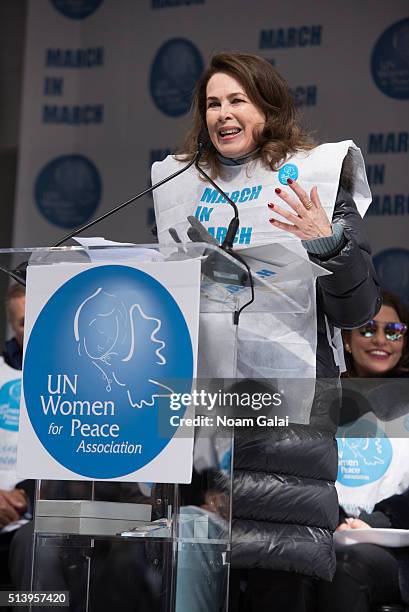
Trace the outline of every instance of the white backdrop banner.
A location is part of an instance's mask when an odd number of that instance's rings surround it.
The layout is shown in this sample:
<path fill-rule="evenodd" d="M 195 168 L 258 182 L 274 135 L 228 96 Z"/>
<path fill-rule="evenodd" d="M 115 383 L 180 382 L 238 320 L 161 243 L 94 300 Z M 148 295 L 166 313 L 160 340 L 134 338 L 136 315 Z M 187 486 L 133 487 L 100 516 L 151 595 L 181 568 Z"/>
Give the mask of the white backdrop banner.
<path fill-rule="evenodd" d="M 190 92 L 213 51 L 235 49 L 259 54 L 272 62 L 287 79 L 308 128 L 313 130 L 319 142 L 353 139 L 363 152 L 374 198 L 368 213 L 367 225 L 381 282 L 409 297 L 409 251 L 406 246 L 409 224 L 408 154 L 409 150 L 409 20 L 407 0 L 394 0 L 388 3 L 358 3 L 348 0 L 337 7 L 325 1 L 281 3 L 264 0 L 122 0 L 30 0 L 28 16 L 19 172 L 14 244 L 20 246 L 47 245 L 147 186 L 150 165 L 180 146 L 188 121 Z M 148 229 L 153 222 L 152 200 L 146 197 L 99 228 L 97 233 L 113 239 L 150 242 Z"/>
<path fill-rule="evenodd" d="M 136 265 L 82 264 L 64 264 L 32 266 L 28 267 L 23 381 L 18 452 L 18 474 L 23 478 L 117 480 L 148 482 L 191 482 L 193 435 L 180 436 L 177 427 L 171 427 L 171 397 L 173 393 L 190 392 L 197 362 L 200 261 L 141 263 Z"/>

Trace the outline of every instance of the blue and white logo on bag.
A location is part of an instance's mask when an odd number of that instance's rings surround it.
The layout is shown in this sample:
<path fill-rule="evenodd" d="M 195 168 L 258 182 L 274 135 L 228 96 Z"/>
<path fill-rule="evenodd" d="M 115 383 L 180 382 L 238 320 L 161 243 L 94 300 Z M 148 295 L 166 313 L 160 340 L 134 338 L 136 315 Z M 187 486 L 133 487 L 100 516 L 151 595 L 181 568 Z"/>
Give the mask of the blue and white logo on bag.
<path fill-rule="evenodd" d="M 287 179 L 289 178 L 295 181 L 298 177 L 298 168 L 295 164 L 287 163 L 279 170 L 278 175 L 279 180 L 281 184 L 286 185 L 287 185 Z"/>
<path fill-rule="evenodd" d="M 43 216 L 50 222 L 60 227 L 67 228 L 74 228 L 80 226 L 92 217 L 100 202 L 102 191 L 102 183 L 100 175 L 94 163 L 83 155 L 75 154 L 57 157 L 45 165 L 40 172 L 36 180 L 34 190 L 36 203 Z"/>
<path fill-rule="evenodd" d="M 9 381 L 0 387 L 0 429 L 16 432 L 18 431 L 19 421 L 21 386 L 21 382 L 20 378 L 15 380 Z"/>
<path fill-rule="evenodd" d="M 189 112 L 193 89 L 204 68 L 202 56 L 197 48 L 191 41 L 181 38 L 176 38 L 168 41 L 161 46 L 154 59 L 150 77 L 150 88 L 152 97 L 157 108 L 166 115 L 173 117 L 179 117 Z"/>
<path fill-rule="evenodd" d="M 337 435 L 338 449 L 338 474 L 337 481 L 344 486 L 355 487 L 373 483 L 383 477 L 392 462 L 393 452 L 391 443 L 384 432 L 375 424 L 367 420 L 361 420 L 351 425 L 339 428 Z"/>
<path fill-rule="evenodd" d="M 397 22 L 384 31 L 377 41 L 372 54 L 371 63 L 371 70 L 374 81 L 378 88 L 386 95 L 392 98 L 404 100 L 409 99 L 409 17 Z"/>
<path fill-rule="evenodd" d="M 50 299 L 41 312 L 30 335 L 25 357 L 24 372 L 24 386 L 27 411 L 33 427 L 40 441 L 54 459 L 73 472 L 90 478 L 116 478 L 136 471 L 154 459 L 168 444 L 176 430 L 168 432 L 167 437 L 158 435 L 158 416 L 169 421 L 171 413 L 169 399 L 171 394 L 190 391 L 193 368 L 193 352 L 189 331 L 182 313 L 174 299 L 164 286 L 146 273 L 127 266 L 99 266 L 81 273 L 66 282 Z"/>
<path fill-rule="evenodd" d="M 103 0 L 50 0 L 55 9 L 60 12 L 63 16 L 78 20 L 86 18 L 95 12 L 101 4 Z"/>

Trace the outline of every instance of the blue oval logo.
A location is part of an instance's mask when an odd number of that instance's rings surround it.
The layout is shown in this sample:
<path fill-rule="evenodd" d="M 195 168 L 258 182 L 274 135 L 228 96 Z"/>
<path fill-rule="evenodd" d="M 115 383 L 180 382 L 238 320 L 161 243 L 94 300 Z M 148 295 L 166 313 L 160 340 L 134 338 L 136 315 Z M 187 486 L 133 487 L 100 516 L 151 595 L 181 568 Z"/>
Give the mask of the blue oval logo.
<path fill-rule="evenodd" d="M 287 185 L 287 179 L 290 178 L 295 181 L 298 177 L 299 173 L 298 172 L 298 167 L 294 164 L 290 163 L 286 163 L 279 171 L 278 174 L 279 182 L 284 185 Z"/>
<path fill-rule="evenodd" d="M 188 40 L 181 38 L 176 38 L 168 41 L 161 46 L 154 59 L 151 70 L 150 79 L 150 89 L 153 100 L 158 109 L 166 115 L 173 117 L 180 117 L 189 111 L 194 87 L 204 68 L 202 56 L 196 46 Z"/>
<path fill-rule="evenodd" d="M 389 467 L 392 460 L 393 452 L 392 445 L 384 432 L 375 424 L 367 420 L 361 420 L 351 425 L 342 427 L 337 431 L 338 453 L 338 472 L 337 481 L 341 484 L 348 487 L 357 487 L 375 482 L 385 474 Z"/>
<path fill-rule="evenodd" d="M 16 432 L 18 431 L 19 423 L 20 399 L 21 391 L 21 379 L 15 379 L 4 384 L 0 389 L 0 429 L 3 429 Z"/>
<path fill-rule="evenodd" d="M 77 154 L 60 156 L 46 164 L 41 170 L 35 182 L 34 191 L 36 204 L 44 217 L 50 222 L 62 228 L 75 228 L 89 220 L 95 212 L 101 200 L 102 188 L 102 183 L 100 175 L 96 167 L 87 157 Z"/>
<path fill-rule="evenodd" d="M 168 290 L 146 273 L 126 266 L 100 266 L 78 274 L 54 293 L 39 315 L 30 336 L 25 356 L 23 377 L 27 411 L 33 427 L 43 446 L 58 463 L 76 473 L 91 478 L 116 478 L 136 471 L 154 459 L 168 444 L 176 430 L 163 432 L 159 427 L 159 420 L 169 424 L 171 413 L 169 397 L 174 392 L 190 392 L 193 371 L 193 354 L 189 331 L 182 313 Z"/>
<path fill-rule="evenodd" d="M 78 20 L 87 18 L 97 10 L 101 4 L 103 0 L 50 0 L 55 9 L 64 16 L 69 18 Z"/>
<path fill-rule="evenodd" d="M 372 53 L 371 62 L 371 70 L 374 81 L 380 91 L 389 97 L 404 100 L 409 99 L 409 17 L 397 22 L 384 31 L 376 43 Z"/>

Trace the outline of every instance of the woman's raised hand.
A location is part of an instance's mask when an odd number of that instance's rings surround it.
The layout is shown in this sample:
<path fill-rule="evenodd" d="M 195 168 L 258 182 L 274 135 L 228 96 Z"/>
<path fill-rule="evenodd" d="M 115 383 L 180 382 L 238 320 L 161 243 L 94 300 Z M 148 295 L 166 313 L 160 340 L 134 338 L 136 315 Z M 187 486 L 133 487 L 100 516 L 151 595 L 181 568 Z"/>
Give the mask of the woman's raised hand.
<path fill-rule="evenodd" d="M 274 203 L 269 203 L 268 206 L 272 210 L 279 216 L 284 218 L 288 223 L 282 221 L 275 218 L 270 218 L 270 223 L 278 228 L 291 233 L 303 240 L 308 240 L 323 237 L 327 237 L 332 235 L 332 231 L 330 222 L 324 209 L 321 204 L 316 185 L 312 188 L 309 196 L 295 181 L 288 179 L 287 182 L 296 197 L 290 195 L 286 192 L 278 188 L 275 189 L 276 194 L 294 211 L 291 212 Z"/>

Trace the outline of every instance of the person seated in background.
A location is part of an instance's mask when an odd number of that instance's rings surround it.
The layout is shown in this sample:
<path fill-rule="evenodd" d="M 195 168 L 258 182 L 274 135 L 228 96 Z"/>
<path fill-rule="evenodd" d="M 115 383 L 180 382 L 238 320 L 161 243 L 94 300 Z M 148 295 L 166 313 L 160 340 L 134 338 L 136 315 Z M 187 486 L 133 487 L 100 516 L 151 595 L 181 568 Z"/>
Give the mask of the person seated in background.
<path fill-rule="evenodd" d="M 387 520 L 391 528 L 409 530 L 409 489 L 401 494 L 397 494 L 381 501 L 374 507 L 374 512 L 385 517 L 385 524 Z M 401 598 L 409 610 L 409 548 L 402 548 L 400 549 L 395 549 L 397 555 L 399 568 L 399 583 Z M 358 518 L 349 524 L 352 529 L 367 528 L 372 526 L 370 522 L 362 524 Z"/>
<path fill-rule="evenodd" d="M 409 315 L 407 307 L 402 303 L 398 297 L 382 289 L 381 293 L 383 304 L 379 312 L 372 321 L 368 321 L 364 326 L 343 333 L 345 353 L 346 371 L 343 376 L 348 378 L 357 377 L 405 377 L 409 375 L 409 347 L 407 341 L 407 331 L 409 324 Z"/>
<path fill-rule="evenodd" d="M 34 490 L 33 481 L 18 482 L 15 466 L 16 462 L 19 406 L 21 387 L 21 374 L 24 325 L 25 299 L 25 289 L 22 285 L 12 284 L 8 290 L 5 300 L 7 321 L 14 335 L 10 340 L 6 341 L 3 354 L 0 358 L 0 581 L 2 585 L 9 585 L 10 579 L 8 564 L 9 548 L 18 528 L 31 516 L 32 501 Z"/>
<path fill-rule="evenodd" d="M 409 313 L 397 297 L 382 290 L 383 305 L 375 318 L 363 326 L 343 334 L 347 369 L 343 379 L 343 405 L 338 433 L 339 472 L 336 485 L 340 503 L 340 517 L 337 531 L 374 527 L 396 527 L 400 525 L 388 512 L 388 498 L 394 499 L 409 488 L 409 442 L 405 428 L 408 422 L 409 396 L 398 387 L 398 393 L 393 393 L 400 380 L 409 377 L 409 348 L 407 338 Z M 368 612 L 374 604 L 400 602 L 397 551 L 372 544 L 358 544 L 347 546 L 339 544 L 336 551 L 337 568 L 333 583 L 320 583 L 318 602 L 318 612 L 331 611 Z M 361 377 L 374 379 L 374 386 L 370 387 L 371 381 L 357 379 Z M 363 394 L 353 396 L 352 389 Z M 355 383 L 354 388 L 347 383 Z"/>
<path fill-rule="evenodd" d="M 6 295 L 5 302 L 7 321 L 14 335 L 10 339 L 5 342 L 5 346 L 3 352 L 3 357 L 7 365 L 15 369 L 22 370 L 23 342 L 25 311 L 25 287 L 16 283 L 10 286 Z"/>

